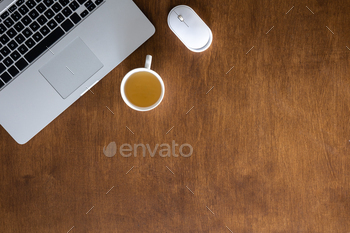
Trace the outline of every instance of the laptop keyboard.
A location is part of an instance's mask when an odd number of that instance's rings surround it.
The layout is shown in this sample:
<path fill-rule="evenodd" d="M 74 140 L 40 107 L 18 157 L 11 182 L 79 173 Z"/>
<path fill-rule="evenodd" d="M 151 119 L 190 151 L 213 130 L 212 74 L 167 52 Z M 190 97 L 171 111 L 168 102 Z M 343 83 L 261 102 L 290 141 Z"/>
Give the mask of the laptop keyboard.
<path fill-rule="evenodd" d="M 106 0 L 19 0 L 0 15 L 0 58 L 1 62 L 0 67 L 0 91 L 29 66 L 39 57 L 59 40 L 66 35 L 77 25 L 94 12 Z"/>

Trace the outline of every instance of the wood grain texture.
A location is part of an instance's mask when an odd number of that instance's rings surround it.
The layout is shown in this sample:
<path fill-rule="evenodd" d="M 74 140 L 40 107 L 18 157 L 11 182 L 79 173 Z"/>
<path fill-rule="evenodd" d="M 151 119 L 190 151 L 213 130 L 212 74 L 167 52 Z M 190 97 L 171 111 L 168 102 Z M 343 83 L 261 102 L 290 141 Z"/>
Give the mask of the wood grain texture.
<path fill-rule="evenodd" d="M 82 97 L 26 145 L 20 146 L 1 128 L 0 137 L 0 231 L 8 233 L 27 232 L 206 232 L 212 233 L 291 232 L 323 232 L 350 233 L 350 80 L 349 76 L 350 40 L 350 2 L 345 0 L 309 0 L 305 1 L 253 0 L 181 0 L 135 0 L 135 2 L 155 26 L 156 33 L 129 57 Z M 152 68 L 164 79 L 166 94 L 160 106 L 149 112 L 137 112 L 127 107 L 120 97 L 119 88 L 123 76 L 131 69 L 143 66 L 147 53 L 153 56 Z M 172 8 L 181 4 L 190 5 L 212 30 L 214 38 L 212 46 L 206 51 L 198 54 L 189 51 L 167 27 L 167 15 Z M 103 148 L 114 141 L 118 147 L 125 143 L 134 144 L 145 143 L 153 147 L 157 144 L 170 143 L 174 140 L 179 144 L 188 143 L 195 149 L 189 158 L 177 157 L 141 156 L 125 158 L 118 154 L 110 158 L 103 155 Z"/>

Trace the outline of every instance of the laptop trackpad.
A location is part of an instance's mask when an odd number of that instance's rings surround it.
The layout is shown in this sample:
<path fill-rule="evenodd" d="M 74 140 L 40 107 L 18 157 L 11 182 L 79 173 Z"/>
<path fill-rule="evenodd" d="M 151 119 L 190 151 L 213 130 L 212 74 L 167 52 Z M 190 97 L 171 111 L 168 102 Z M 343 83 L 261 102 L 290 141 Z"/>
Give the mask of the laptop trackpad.
<path fill-rule="evenodd" d="M 45 65 L 38 70 L 61 96 L 62 98 L 66 98 L 85 82 L 100 69 L 104 66 L 100 61 L 90 49 L 86 45 L 81 38 L 77 38 L 68 45 L 68 46 L 59 53 L 54 55 L 54 57 Z"/>

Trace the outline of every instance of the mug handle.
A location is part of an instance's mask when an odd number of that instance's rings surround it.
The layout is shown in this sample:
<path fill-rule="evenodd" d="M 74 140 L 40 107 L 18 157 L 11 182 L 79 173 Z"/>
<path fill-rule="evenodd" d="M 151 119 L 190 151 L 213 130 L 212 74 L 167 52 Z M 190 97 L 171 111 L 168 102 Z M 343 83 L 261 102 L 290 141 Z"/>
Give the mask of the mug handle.
<path fill-rule="evenodd" d="M 146 57 L 145 66 L 146 69 L 150 69 L 151 67 L 152 60 L 152 56 L 151 55 L 147 55 Z"/>

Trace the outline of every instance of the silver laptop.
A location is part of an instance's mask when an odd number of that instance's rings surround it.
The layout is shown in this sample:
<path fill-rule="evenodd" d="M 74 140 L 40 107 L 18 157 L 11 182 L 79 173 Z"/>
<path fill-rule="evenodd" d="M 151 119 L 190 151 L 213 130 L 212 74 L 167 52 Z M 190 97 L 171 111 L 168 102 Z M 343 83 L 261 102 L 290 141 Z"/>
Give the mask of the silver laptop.
<path fill-rule="evenodd" d="M 1 60 L 0 69 L 0 123 L 7 132 L 20 144 L 26 143 L 127 57 L 156 32 L 154 27 L 136 5 L 130 0 L 2 0 L 0 4 L 0 56 Z"/>

